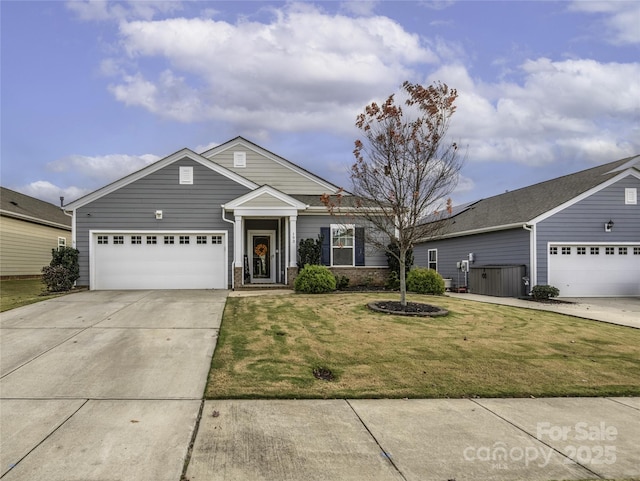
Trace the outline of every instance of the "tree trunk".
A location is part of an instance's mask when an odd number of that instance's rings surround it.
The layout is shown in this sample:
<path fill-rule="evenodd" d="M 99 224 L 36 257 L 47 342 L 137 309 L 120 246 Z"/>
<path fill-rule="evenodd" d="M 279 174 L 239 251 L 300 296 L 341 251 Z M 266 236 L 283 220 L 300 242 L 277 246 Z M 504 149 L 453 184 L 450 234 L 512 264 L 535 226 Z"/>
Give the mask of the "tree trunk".
<path fill-rule="evenodd" d="M 400 260 L 399 258 L 400 270 L 399 278 L 400 284 L 400 301 L 403 308 L 406 307 L 406 274 L 405 276 L 406 268 L 406 252 L 402 252 L 400 249 Z"/>

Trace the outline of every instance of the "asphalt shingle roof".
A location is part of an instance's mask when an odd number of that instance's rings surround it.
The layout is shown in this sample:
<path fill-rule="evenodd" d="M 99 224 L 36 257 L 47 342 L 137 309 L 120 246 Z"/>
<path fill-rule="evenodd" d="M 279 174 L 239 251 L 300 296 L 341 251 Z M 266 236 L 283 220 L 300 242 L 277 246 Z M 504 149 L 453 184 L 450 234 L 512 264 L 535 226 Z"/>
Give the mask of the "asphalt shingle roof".
<path fill-rule="evenodd" d="M 0 207 L 3 215 L 30 220 L 47 224 L 60 224 L 71 228 L 71 217 L 64 214 L 60 207 L 55 205 L 11 190 L 0 186 Z"/>
<path fill-rule="evenodd" d="M 640 155 L 602 165 L 501 194 L 472 203 L 456 215 L 455 210 L 451 218 L 452 222 L 447 229 L 448 233 L 452 234 L 520 223 L 526 223 L 595 187 L 620 173 L 620 167 L 635 165 L 636 170 L 640 168 Z"/>

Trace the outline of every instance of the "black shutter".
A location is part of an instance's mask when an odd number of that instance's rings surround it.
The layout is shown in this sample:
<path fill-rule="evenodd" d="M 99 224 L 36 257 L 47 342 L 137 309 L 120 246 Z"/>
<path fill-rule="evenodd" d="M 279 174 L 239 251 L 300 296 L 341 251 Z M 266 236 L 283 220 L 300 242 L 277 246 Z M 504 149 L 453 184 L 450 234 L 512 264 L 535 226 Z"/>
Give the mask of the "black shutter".
<path fill-rule="evenodd" d="M 321 260 L 321 264 L 328 266 L 330 265 L 330 261 L 331 237 L 330 228 L 326 227 L 320 227 L 320 234 L 322 238 Z"/>
<path fill-rule="evenodd" d="M 355 266 L 365 266 L 365 236 L 363 227 L 355 227 Z"/>

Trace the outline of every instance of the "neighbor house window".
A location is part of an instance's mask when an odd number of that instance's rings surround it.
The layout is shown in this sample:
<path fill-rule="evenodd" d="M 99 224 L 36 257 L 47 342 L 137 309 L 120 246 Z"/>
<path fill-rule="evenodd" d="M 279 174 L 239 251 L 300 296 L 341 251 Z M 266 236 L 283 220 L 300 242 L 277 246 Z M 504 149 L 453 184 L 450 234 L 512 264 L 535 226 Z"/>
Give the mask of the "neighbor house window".
<path fill-rule="evenodd" d="M 132 237 L 131 235 L 131 244 L 135 244 L 136 245 L 142 244 L 141 236 L 137 235 L 133 235 Z"/>
<path fill-rule="evenodd" d="M 113 244 L 121 245 L 124 244 L 124 236 L 118 235 L 114 236 L 113 237 Z"/>
<path fill-rule="evenodd" d="M 427 267 L 430 269 L 436 270 L 437 272 L 437 249 L 429 249 L 428 252 L 428 263 Z"/>
<path fill-rule="evenodd" d="M 332 266 L 354 266 L 354 250 L 355 230 L 353 225 L 331 225 L 331 244 Z"/>
<path fill-rule="evenodd" d="M 58 247 L 66 247 L 66 238 L 62 237 L 58 237 Z"/>
<path fill-rule="evenodd" d="M 170 244 L 174 244 L 174 236 L 164 236 L 164 244 L 168 245 Z"/>
<path fill-rule="evenodd" d="M 222 236 L 220 235 L 213 235 L 215 236 L 211 236 L 211 243 L 214 244 L 222 244 Z"/>
<path fill-rule="evenodd" d="M 151 245 L 153 245 L 157 244 L 157 236 L 146 236 L 146 244 Z"/>
<path fill-rule="evenodd" d="M 108 236 L 103 235 L 99 235 L 97 238 L 97 243 L 100 244 L 108 244 Z"/>

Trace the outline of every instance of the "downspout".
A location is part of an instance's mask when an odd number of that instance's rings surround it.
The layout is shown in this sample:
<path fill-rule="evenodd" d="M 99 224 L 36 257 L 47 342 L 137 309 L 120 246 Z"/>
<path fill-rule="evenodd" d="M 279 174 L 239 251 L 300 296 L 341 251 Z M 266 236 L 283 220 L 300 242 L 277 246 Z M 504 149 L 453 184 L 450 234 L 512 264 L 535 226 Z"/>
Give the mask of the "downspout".
<path fill-rule="evenodd" d="M 233 250 L 233 255 L 232 257 L 233 259 L 231 267 L 232 267 L 231 278 L 231 286 L 233 291 L 235 288 L 235 247 Z M 235 233 L 235 221 L 230 220 L 225 217 L 225 205 L 221 205 L 222 209 L 221 210 L 221 214 L 222 220 L 229 223 L 233 225 L 233 230 L 231 231 Z M 234 245 L 236 241 L 237 241 L 234 236 Z"/>
<path fill-rule="evenodd" d="M 530 232 L 530 275 L 529 294 L 531 294 L 533 288 L 537 283 L 537 257 L 536 239 L 535 224 L 531 225 L 523 224 L 522 228 Z"/>

